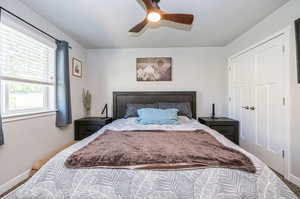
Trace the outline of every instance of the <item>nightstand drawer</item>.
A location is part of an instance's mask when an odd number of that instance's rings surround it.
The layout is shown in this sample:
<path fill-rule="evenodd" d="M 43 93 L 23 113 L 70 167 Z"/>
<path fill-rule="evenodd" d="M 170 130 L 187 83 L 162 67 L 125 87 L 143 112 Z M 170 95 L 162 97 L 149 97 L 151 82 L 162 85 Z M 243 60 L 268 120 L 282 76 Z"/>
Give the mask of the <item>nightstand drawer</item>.
<path fill-rule="evenodd" d="M 83 139 L 90 136 L 91 135 L 95 133 L 103 127 L 101 126 L 86 126 L 82 125 L 84 126 L 79 126 L 78 129 L 80 133 L 79 135 L 79 139 Z"/>
<path fill-rule="evenodd" d="M 212 125 L 211 128 L 217 131 L 223 135 L 226 136 L 233 136 L 234 138 L 235 132 L 235 127 L 233 126 L 226 126 Z"/>
<path fill-rule="evenodd" d="M 85 125 L 79 127 L 79 131 L 84 134 L 90 134 L 90 135 L 96 132 L 104 126 L 83 126 Z"/>
<path fill-rule="evenodd" d="M 103 118 L 92 117 L 88 118 L 83 118 L 75 121 L 75 140 L 81 140 L 90 136 L 95 133 L 103 127 L 108 124 L 112 122 L 112 118 Z"/>

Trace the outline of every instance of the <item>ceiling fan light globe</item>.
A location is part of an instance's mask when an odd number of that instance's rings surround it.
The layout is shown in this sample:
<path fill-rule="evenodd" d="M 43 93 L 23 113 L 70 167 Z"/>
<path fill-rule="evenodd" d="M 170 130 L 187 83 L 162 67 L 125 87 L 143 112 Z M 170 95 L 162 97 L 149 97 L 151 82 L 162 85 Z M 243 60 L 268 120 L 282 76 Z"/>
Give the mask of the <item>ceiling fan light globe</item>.
<path fill-rule="evenodd" d="M 150 12 L 147 17 L 147 19 L 151 22 L 159 22 L 161 19 L 161 15 L 159 13 L 155 12 Z"/>

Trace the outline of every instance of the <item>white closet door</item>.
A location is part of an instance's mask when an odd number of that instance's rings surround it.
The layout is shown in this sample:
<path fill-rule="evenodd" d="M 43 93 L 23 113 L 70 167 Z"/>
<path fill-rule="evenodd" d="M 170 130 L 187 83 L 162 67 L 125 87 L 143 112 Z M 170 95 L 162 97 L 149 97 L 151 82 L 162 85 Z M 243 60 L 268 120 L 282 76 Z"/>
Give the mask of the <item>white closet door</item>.
<path fill-rule="evenodd" d="M 284 146 L 287 135 L 284 119 L 285 113 L 285 106 L 283 102 L 285 96 L 284 87 L 285 68 L 284 40 L 284 36 L 281 36 L 255 49 L 256 73 L 255 87 L 256 101 L 256 138 L 257 154 L 271 167 L 280 173 L 284 174 L 284 161 L 283 156 Z"/>
<path fill-rule="evenodd" d="M 285 124 L 285 119 L 286 111 L 283 103 L 285 84 L 284 78 L 286 69 L 285 62 L 286 56 L 284 52 L 285 36 L 284 34 L 247 52 L 231 60 L 230 63 L 231 69 L 229 78 L 232 80 L 229 81 L 231 102 L 229 107 L 230 111 L 230 116 L 240 121 L 240 143 L 243 148 L 257 156 L 272 168 L 282 174 L 284 173 L 284 160 L 282 155 L 285 147 L 286 138 L 288 133 Z"/>
<path fill-rule="evenodd" d="M 254 95 L 253 97 L 254 89 L 254 76 L 253 76 L 255 69 L 254 55 L 252 53 L 244 54 L 233 60 L 232 65 L 232 69 L 231 74 L 232 78 L 232 85 L 233 89 L 231 89 L 232 94 L 231 111 L 232 111 L 231 116 L 235 119 L 240 120 L 240 138 L 244 140 L 253 140 L 253 135 L 254 135 L 252 123 L 253 118 L 252 115 L 253 115 L 250 111 L 250 106 L 254 101 Z"/>

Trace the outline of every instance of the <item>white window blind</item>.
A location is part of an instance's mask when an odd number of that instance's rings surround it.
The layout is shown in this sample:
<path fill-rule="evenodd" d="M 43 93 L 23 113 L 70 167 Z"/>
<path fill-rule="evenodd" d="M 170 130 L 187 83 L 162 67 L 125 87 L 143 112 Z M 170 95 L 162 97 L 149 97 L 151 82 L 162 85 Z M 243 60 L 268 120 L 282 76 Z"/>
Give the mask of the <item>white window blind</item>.
<path fill-rule="evenodd" d="M 0 23 L 0 57 L 1 107 L 2 116 L 7 117 L 17 115 L 28 114 L 55 110 L 55 45 L 47 44 L 50 42 L 43 42 L 43 38 L 37 33 L 18 23 L 12 20 L 6 20 L 4 23 Z"/>
<path fill-rule="evenodd" d="M 3 24 L 0 24 L 0 79 L 19 81 L 30 82 L 36 83 L 35 82 L 43 84 L 54 85 L 55 81 L 54 74 L 54 57 L 55 49 L 52 48 L 31 37 Z"/>

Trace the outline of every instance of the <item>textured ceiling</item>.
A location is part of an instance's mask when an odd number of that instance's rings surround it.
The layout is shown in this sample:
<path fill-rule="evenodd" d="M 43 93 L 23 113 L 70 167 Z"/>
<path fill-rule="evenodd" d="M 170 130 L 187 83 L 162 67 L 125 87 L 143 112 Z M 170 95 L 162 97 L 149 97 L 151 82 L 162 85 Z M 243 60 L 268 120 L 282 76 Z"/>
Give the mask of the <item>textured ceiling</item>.
<path fill-rule="evenodd" d="M 128 34 L 128 30 L 142 20 L 145 16 L 145 12 L 139 0 L 34 0 L 20 0 L 68 34 L 88 49 L 103 48 L 122 48 L 177 47 L 224 46 L 237 37 L 246 31 L 287 2 L 289 0 L 180 0 L 161 0 L 160 7 L 165 11 L 172 13 L 190 13 L 195 15 L 195 20 L 192 27 L 181 26 L 174 23 L 164 23 L 159 27 L 147 27 L 143 33 L 138 35 Z"/>

